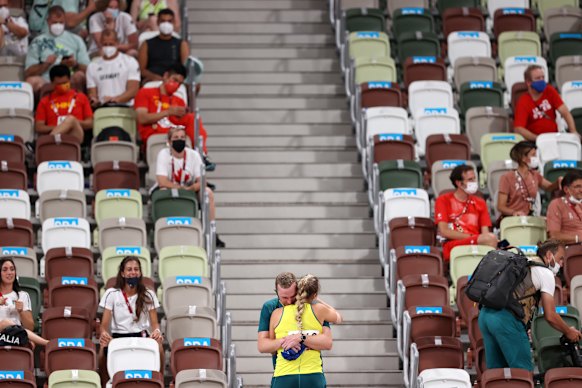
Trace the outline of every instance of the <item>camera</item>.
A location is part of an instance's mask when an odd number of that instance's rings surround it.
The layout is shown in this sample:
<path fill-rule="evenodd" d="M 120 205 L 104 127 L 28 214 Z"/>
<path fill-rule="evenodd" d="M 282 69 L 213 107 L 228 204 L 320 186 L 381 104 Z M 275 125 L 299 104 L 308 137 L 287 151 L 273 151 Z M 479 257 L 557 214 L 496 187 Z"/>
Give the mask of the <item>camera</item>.
<path fill-rule="evenodd" d="M 563 334 L 560 339 L 560 343 L 562 346 L 570 356 L 572 360 L 572 365 L 575 367 L 582 367 L 582 356 L 578 342 L 572 342 Z"/>

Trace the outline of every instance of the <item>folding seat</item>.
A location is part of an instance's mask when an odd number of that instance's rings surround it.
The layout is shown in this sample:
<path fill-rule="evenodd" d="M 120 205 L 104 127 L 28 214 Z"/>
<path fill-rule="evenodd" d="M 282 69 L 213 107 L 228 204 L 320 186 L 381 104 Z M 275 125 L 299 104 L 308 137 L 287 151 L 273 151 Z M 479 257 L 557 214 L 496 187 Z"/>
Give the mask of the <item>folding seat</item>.
<path fill-rule="evenodd" d="M 410 7 L 417 8 L 430 8 L 430 1 L 426 0 L 392 0 L 387 2 L 387 11 L 389 16 L 392 17 L 398 9 Z"/>
<path fill-rule="evenodd" d="M 570 133 L 545 133 L 538 136 L 536 140 L 536 144 L 538 148 L 538 155 L 541 165 L 545 165 L 546 162 L 552 160 L 582 160 L 582 149 L 578 135 Z"/>
<path fill-rule="evenodd" d="M 485 57 L 469 57 L 461 56 L 455 60 L 455 62 L 451 64 L 454 68 L 453 75 L 456 90 L 460 90 L 462 84 L 471 81 L 481 81 L 498 82 L 498 74 L 496 62 L 493 58 Z"/>
<path fill-rule="evenodd" d="M 404 63 L 407 58 L 413 56 L 429 56 L 440 57 L 440 43 L 438 37 L 435 33 L 417 31 L 419 32 L 411 32 L 403 33 L 397 38 L 398 46 L 398 58 L 400 63 Z"/>
<path fill-rule="evenodd" d="M 89 370 L 71 369 L 73 370 L 61 370 L 51 373 L 48 379 L 48 388 L 68 388 L 73 386 L 77 388 L 100 388 L 101 386 L 100 376 L 97 372 Z"/>
<path fill-rule="evenodd" d="M 409 308 L 415 306 L 449 306 L 449 294 L 448 281 L 444 276 L 423 274 L 416 274 L 414 275 L 408 275 L 404 277 L 397 282 L 398 316 L 398 323 L 401 322 L 402 313 Z"/>
<path fill-rule="evenodd" d="M 19 277 L 23 277 L 38 278 L 38 264 L 35 251 L 32 249 L 26 247 L 10 246 L 5 246 L 0 248 L 0 257 L 10 257 L 13 261 Z"/>
<path fill-rule="evenodd" d="M 198 214 L 198 205 L 197 194 L 189 190 L 177 189 L 179 190 L 174 189 L 170 190 L 157 190 L 151 195 L 152 209 L 152 218 L 155 223 L 159 218 L 168 217 L 190 217 L 197 218 Z"/>
<path fill-rule="evenodd" d="M 429 9 L 425 8 L 408 8 L 402 8 L 395 10 L 392 16 L 392 29 L 394 37 L 397 39 L 404 33 L 414 32 L 418 31 L 423 32 L 435 32 L 435 23 L 433 18 Z"/>
<path fill-rule="evenodd" d="M 159 347 L 156 341 L 150 338 L 131 337 L 129 338 L 117 338 L 110 341 L 108 348 L 107 369 L 109 376 L 114 376 L 118 371 L 133 370 L 137 370 L 160 371 L 160 362 Z"/>
<path fill-rule="evenodd" d="M 566 106 L 571 110 L 578 108 L 582 108 L 582 81 L 571 81 L 565 82 L 562 86 L 562 98 Z"/>
<path fill-rule="evenodd" d="M 35 134 L 34 127 L 34 117 L 32 109 L 17 109 L 13 107 L 2 107 L 0 110 L 0 133 L 3 134 L 20 136 L 24 142 L 33 142 Z"/>
<path fill-rule="evenodd" d="M 31 85 L 25 82 L 0 82 L 0 108 L 5 108 L 24 109 L 32 111 L 34 107 L 34 97 L 32 87 Z"/>
<path fill-rule="evenodd" d="M 550 42 L 549 55 L 551 63 L 556 63 L 557 59 L 563 56 L 568 56 L 579 55 L 582 50 L 582 33 L 570 33 L 558 32 L 551 35 Z"/>
<path fill-rule="evenodd" d="M 164 309 L 170 309 L 185 304 L 185 302 L 198 306 L 214 308 L 214 296 L 211 281 L 209 278 L 198 276 L 186 276 L 180 275 L 178 276 L 170 276 L 164 279 L 163 300 Z"/>
<path fill-rule="evenodd" d="M 559 306 L 564 304 L 564 286 L 560 278 L 561 277 L 555 276 L 555 284 L 554 299 L 555 305 Z"/>
<path fill-rule="evenodd" d="M 434 196 L 436 197 L 440 196 L 444 192 L 450 190 L 455 190 L 449 178 L 452 171 L 456 166 L 469 164 L 476 172 L 477 169 L 473 162 L 467 159 L 463 160 L 440 160 L 433 163 L 431 167 L 431 183 Z"/>
<path fill-rule="evenodd" d="M 418 388 L 443 388 L 447 387 L 468 388 L 472 388 L 471 380 L 468 372 L 464 370 L 451 368 L 430 368 L 432 369 L 427 369 L 420 373 L 418 377 L 417 384 Z"/>
<path fill-rule="evenodd" d="M 433 164 L 438 161 L 449 160 L 471 160 L 471 147 L 468 138 L 462 134 L 448 134 L 433 134 L 426 137 L 426 149 L 425 156 L 428 170 L 430 171 Z"/>
<path fill-rule="evenodd" d="M 130 255 L 138 258 L 141 265 L 142 276 L 151 277 L 152 273 L 151 268 L 151 259 L 149 250 L 145 247 L 135 246 L 111 246 L 104 249 L 101 256 L 101 271 L 102 277 L 105 281 L 116 276 L 118 272 L 120 264 L 126 256 Z"/>
<path fill-rule="evenodd" d="M 457 280 L 455 302 L 459 315 L 461 321 L 461 325 L 467 326 L 469 319 L 470 312 L 477 307 L 476 303 L 472 301 L 466 296 L 465 291 L 468 281 L 468 276 L 460 276 Z"/>
<path fill-rule="evenodd" d="M 139 170 L 136 164 L 131 162 L 115 161 L 109 162 L 101 162 L 94 166 L 93 175 L 93 188 L 96 192 L 105 189 L 128 189 L 139 190 L 140 184 Z"/>
<path fill-rule="evenodd" d="M 124 218 L 122 217 L 118 219 L 111 218 L 106 219 L 101 222 L 99 228 L 99 236 L 98 245 L 100 252 L 103 252 L 106 248 L 114 246 L 137 246 L 142 247 L 147 246 L 146 226 L 143 219 L 135 218 Z"/>
<path fill-rule="evenodd" d="M 9 387 L 14 388 L 36 388 L 36 378 L 33 371 L 23 370 L 16 370 L 12 371 L 8 370 L 0 374 L 0 380 L 3 385 L 11 386 Z"/>
<path fill-rule="evenodd" d="M 349 71 L 349 76 L 346 76 L 345 86 L 346 88 L 346 92 L 350 97 L 355 94 L 355 86 L 363 83 L 374 82 L 396 82 L 397 80 L 396 66 L 393 59 L 387 56 L 382 57 L 361 57 L 354 60 L 350 66 Z"/>
<path fill-rule="evenodd" d="M 12 190 L 0 190 L 0 218 L 9 218 L 30 219 L 30 200 L 27 191 L 11 189 Z"/>
<path fill-rule="evenodd" d="M 81 161 L 81 151 L 80 143 L 77 138 L 71 135 L 61 134 L 55 135 L 44 135 L 39 137 L 36 141 L 36 148 L 35 152 L 36 164 L 38 165 L 46 161 Z"/>
<path fill-rule="evenodd" d="M 436 240 L 434 223 L 430 218 L 415 217 L 409 216 L 411 217 L 396 217 L 391 219 L 388 224 L 391 239 L 390 246 L 393 248 L 397 248 L 407 246 L 413 246 L 417 245 L 424 246 L 436 246 Z"/>
<path fill-rule="evenodd" d="M 82 308 L 87 310 L 90 316 L 94 317 L 97 311 L 99 297 L 99 293 L 96 282 L 93 278 L 75 277 L 57 277 L 48 280 L 48 306 L 53 307 L 65 307 L 69 306 Z"/>
<path fill-rule="evenodd" d="M 407 134 L 411 136 L 412 132 L 407 113 L 405 109 L 398 107 L 371 107 L 362 111 L 362 120 L 361 124 L 357 129 L 361 130 L 357 139 L 359 148 L 364 148 L 369 143 L 369 139 L 378 134 Z"/>
<path fill-rule="evenodd" d="M 412 117 L 416 117 L 419 113 L 423 113 L 425 108 L 443 108 L 454 109 L 452 88 L 448 82 L 440 81 L 416 81 L 409 85 L 409 110 L 411 113 Z M 440 110 L 435 110 L 426 113 L 439 114 L 444 112 Z"/>
<path fill-rule="evenodd" d="M 537 32 L 525 31 L 507 31 L 502 33 L 498 37 L 498 55 L 500 63 L 504 65 L 507 58 L 514 56 L 542 56 L 540 38 Z"/>
<path fill-rule="evenodd" d="M 521 135 L 513 133 L 489 133 L 482 136 L 480 141 L 480 145 L 481 153 L 480 151 L 481 162 L 483 170 L 483 174 L 486 174 L 488 170 L 488 166 L 495 161 L 504 161 L 509 159 L 509 153 L 511 148 L 518 142 L 524 140 Z"/>
<path fill-rule="evenodd" d="M 481 260 L 489 251 L 493 250 L 493 248 L 489 246 L 479 245 L 466 245 L 454 247 L 451 251 L 450 256 L 450 275 L 452 282 L 452 286 L 453 290 L 456 290 L 456 284 L 458 279 L 462 276 L 467 276 L 472 275 L 475 269 Z"/>
<path fill-rule="evenodd" d="M 436 107 L 431 107 L 416 111 L 414 131 L 417 142 L 417 148 L 419 155 L 425 155 L 427 143 L 427 138 L 433 135 L 447 136 L 453 143 L 453 137 L 456 142 L 459 138 L 453 135 L 460 135 L 461 129 L 459 117 L 459 113 L 453 108 Z"/>
<path fill-rule="evenodd" d="M 196 276 L 209 277 L 208 259 L 206 253 L 203 248 L 191 246 L 171 246 L 163 248 L 159 252 L 159 266 L 158 273 L 163 286 L 165 280 L 169 277 L 182 276 Z"/>
<path fill-rule="evenodd" d="M 352 32 L 348 35 L 346 43 L 341 54 L 341 58 L 342 69 L 344 70 L 349 67 L 350 60 L 361 58 L 384 57 L 390 57 L 390 43 L 387 34 L 383 32 L 369 31 L 358 31 L 356 32 Z"/>
<path fill-rule="evenodd" d="M 84 277 L 89 278 L 94 276 L 93 267 L 93 255 L 90 249 L 84 248 L 60 247 L 62 248 L 53 248 L 47 251 L 44 258 L 45 272 L 45 278 L 50 279 L 63 276 Z"/>
<path fill-rule="evenodd" d="M 480 156 L 480 139 L 484 134 L 493 133 L 509 132 L 510 122 L 508 113 L 504 108 L 496 107 L 472 107 L 467 110 L 465 116 L 465 132 L 470 141 L 473 151 Z"/>
<path fill-rule="evenodd" d="M 85 248 L 89 249 L 91 245 L 90 227 L 88 221 L 82 218 L 63 217 L 59 218 L 50 218 L 44 221 L 42 225 L 42 248 L 44 253 L 53 248 L 65 247 L 67 246 Z"/>
<path fill-rule="evenodd" d="M 383 82 L 370 82 L 359 85 L 359 99 L 360 101 L 359 108 L 384 107 L 403 107 L 403 98 L 397 83 L 381 81 Z"/>
<path fill-rule="evenodd" d="M 566 255 L 564 261 L 563 271 L 562 271 L 567 284 L 570 284 L 575 276 L 582 275 L 582 246 L 578 245 L 569 245 L 566 250 Z M 574 287 L 572 285 L 571 290 L 573 291 Z"/>
<path fill-rule="evenodd" d="M 227 388 L 228 384 L 227 377 L 225 373 L 219 370 L 205 369 L 195 369 L 191 370 L 184 370 L 176 374 L 175 379 L 175 388 L 188 388 L 192 387 L 203 388 Z"/>
<path fill-rule="evenodd" d="M 534 0 L 534 4 L 536 4 L 539 13 L 542 20 L 545 20 L 548 11 L 553 8 L 574 7 L 578 7 L 579 5 L 578 1 L 574 0 Z"/>
<path fill-rule="evenodd" d="M 535 16 L 531 10 L 526 8 L 501 8 L 490 14 L 493 15 L 493 31 L 496 40 L 501 33 L 509 31 L 527 31 L 536 32 L 536 21 Z"/>
<path fill-rule="evenodd" d="M 408 88 L 411 83 L 415 81 L 447 81 L 447 70 L 444 62 L 442 58 L 413 56 L 407 58 L 403 66 L 404 80 L 405 87 Z"/>
<path fill-rule="evenodd" d="M 25 151 L 23 139 L 17 135 L 4 134 L 0 134 L 0 155 L 2 155 L 2 160 L 12 163 L 19 164 L 25 164 Z"/>
<path fill-rule="evenodd" d="M 23 370 L 34 372 L 34 356 L 33 352 L 30 348 L 21 346 L 0 346 L 0 360 L 2 367 L 2 369 L 6 371 Z"/>
<path fill-rule="evenodd" d="M 547 371 L 544 377 L 545 388 L 563 388 L 574 387 L 579 386 L 582 382 L 582 370 L 577 367 L 572 367 L 568 368 L 557 368 L 551 369 Z"/>
<path fill-rule="evenodd" d="M 485 370 L 481 376 L 481 388 L 534 388 L 534 384 L 532 372 L 527 371 L 523 369 L 511 368 L 500 368 L 496 369 Z"/>
<path fill-rule="evenodd" d="M 382 10 L 374 8 L 352 8 L 345 11 L 345 30 L 350 32 L 359 31 L 374 31 L 381 32 L 386 31 L 385 24 L 385 18 Z"/>
<path fill-rule="evenodd" d="M 546 162 L 542 167 L 542 170 L 544 177 L 552 182 L 556 181 L 559 178 L 565 176 L 568 172 L 576 170 L 582 171 L 582 162 L 575 160 L 554 160 Z M 558 192 L 557 190 L 553 192 L 546 192 L 546 199 L 551 200 Z"/>
<path fill-rule="evenodd" d="M 465 33 L 470 32 L 485 31 L 485 20 L 480 9 L 478 8 L 455 7 L 446 9 L 442 15 L 443 27 L 443 35 L 448 38 L 452 32 L 460 32 Z M 469 56 L 491 56 L 489 55 L 480 55 L 470 54 Z M 466 35 L 465 38 L 473 37 L 475 35 Z M 448 48 L 450 53 L 451 46 L 449 42 Z"/>
<path fill-rule="evenodd" d="M 442 15 L 447 9 L 452 8 L 466 7 L 467 8 L 478 8 L 481 4 L 480 0 L 438 0 L 436 5 L 439 13 Z"/>
<path fill-rule="evenodd" d="M 414 161 L 393 160 L 379 162 L 378 167 L 379 174 L 378 179 L 379 188 L 383 191 L 388 189 L 405 187 L 410 188 L 423 188 L 423 177 L 421 169 L 418 163 Z"/>
<path fill-rule="evenodd" d="M 7 82 L 16 80 L 19 81 L 24 81 L 24 59 L 14 56 L 2 56 L 0 59 L 0 82 Z"/>
<path fill-rule="evenodd" d="M 31 303 L 31 310 L 35 326 L 38 326 L 37 322 L 40 314 L 40 310 L 42 305 L 42 297 L 41 288 L 39 282 L 37 278 L 29 277 L 19 276 L 19 284 L 22 290 L 27 292 L 29 294 Z"/>
<path fill-rule="evenodd" d="M 582 23 L 582 11 L 576 4 L 575 6 L 557 7 L 553 7 L 545 10 L 545 15 L 543 21 L 543 27 L 546 40 L 549 42 L 553 33 L 576 32 L 580 30 L 580 23 Z"/>
<path fill-rule="evenodd" d="M 461 112 L 463 116 L 466 114 L 467 110 L 473 107 L 484 106 L 503 107 L 504 103 L 503 93 L 501 84 L 494 82 L 484 81 L 486 82 L 475 81 L 471 81 L 461 85 L 459 97 Z"/>
<path fill-rule="evenodd" d="M 478 323 L 479 309 L 477 307 L 470 309 L 468 316 L 467 325 L 467 329 L 469 340 L 469 344 L 472 350 L 476 350 L 477 344 L 483 337 Z"/>
<path fill-rule="evenodd" d="M 531 325 L 531 334 L 532 342 L 535 353 L 539 353 L 541 342 L 542 340 L 552 338 L 559 344 L 559 339 L 562 335 L 562 333 L 552 327 L 544 317 L 544 313 L 543 308 L 539 308 L 539 313 L 534 316 Z M 568 326 L 579 327 L 580 323 L 580 318 L 578 310 L 573 306 L 567 305 L 565 306 L 556 306 L 556 311 Z"/>
<path fill-rule="evenodd" d="M 39 195 L 41 195 L 48 190 L 73 190 L 83 192 L 85 187 L 83 167 L 79 162 L 73 161 L 46 161 L 37 166 L 36 187 Z"/>
<path fill-rule="evenodd" d="M 426 275 L 444 276 L 443 263 L 441 253 L 436 247 L 427 245 L 400 245 L 392 247 L 390 254 L 390 265 L 393 266 L 390 276 L 390 284 L 395 286 L 399 280 L 409 275 L 428 274 Z"/>
<path fill-rule="evenodd" d="M 168 217 L 158 219 L 155 224 L 155 230 L 154 241 L 155 247 L 158 252 L 163 248 L 167 246 L 186 245 L 191 245 L 200 247 L 204 247 L 205 243 L 203 234 L 202 225 L 199 219 L 188 217 Z"/>
<path fill-rule="evenodd" d="M 0 219 L 0 246 L 16 246 L 33 248 L 35 242 L 32 225 L 29 220 L 8 218 L 4 219 Z"/>
<path fill-rule="evenodd" d="M 507 239 L 511 245 L 537 245 L 538 242 L 542 242 L 546 240 L 546 230 L 545 219 L 540 217 L 531 217 L 522 216 L 518 217 L 504 217 L 501 223 L 501 239 Z"/>
<path fill-rule="evenodd" d="M 410 381 L 416 381 L 418 373 L 428 369 L 439 368 L 453 368 L 464 369 L 464 360 L 463 345 L 459 339 L 452 337 L 440 337 L 425 337 L 419 338 L 416 342 L 412 344 L 410 352 L 411 356 Z"/>
<path fill-rule="evenodd" d="M 0 186 L 2 189 L 6 189 L 27 190 L 28 184 L 27 177 L 27 173 L 24 164 L 20 163 L 9 162 L 4 160 L 0 160 Z"/>
<path fill-rule="evenodd" d="M 406 217 L 417 217 L 430 218 L 430 205 L 428 199 L 428 195 L 426 191 L 422 189 L 408 188 L 398 188 L 396 189 L 389 189 L 383 192 L 384 206 L 384 221 L 390 222 L 393 218 Z"/>
<path fill-rule="evenodd" d="M 49 307 L 44 309 L 42 315 L 42 337 L 46 339 L 65 338 L 91 338 L 92 334 L 90 316 L 91 316 L 86 309 L 70 306 L 64 307 Z"/>
<path fill-rule="evenodd" d="M 130 134 L 131 138 L 135 141 L 137 130 L 135 115 L 133 109 L 124 107 L 102 107 L 94 111 L 93 126 L 93 138 L 96 138 L 103 129 L 109 127 L 120 127 Z"/>
<path fill-rule="evenodd" d="M 374 145 L 371 149 L 372 164 L 381 162 L 381 161 L 393 159 L 414 160 L 415 158 L 415 149 L 413 137 L 409 135 L 397 134 L 380 134 L 373 137 L 373 141 L 370 145 Z"/>
<path fill-rule="evenodd" d="M 181 305 L 166 311 L 167 322 L 166 331 L 166 335 L 169 342 L 172 343 L 178 339 L 195 337 L 210 338 L 219 338 L 220 334 L 220 330 L 217 324 L 216 316 L 216 312 L 211 308 L 188 305 Z"/>
<path fill-rule="evenodd" d="M 91 339 L 87 338 L 59 338 L 55 339 L 51 339 L 45 348 L 45 360 L 44 369 L 49 376 L 53 371 L 62 370 L 79 369 L 97 371 L 97 365 L 96 349 Z"/>
<path fill-rule="evenodd" d="M 112 379 L 112 388 L 123 388 L 136 387 L 151 388 L 164 388 L 164 382 L 163 377 L 160 372 L 156 371 L 136 370 L 127 370 L 125 371 L 120 371 L 115 374 Z"/>
<path fill-rule="evenodd" d="M 411 342 L 415 342 L 420 338 L 430 336 L 455 337 L 456 333 L 456 329 L 455 312 L 448 306 L 413 306 L 403 313 L 408 315 L 410 325 L 410 336 Z"/>
<path fill-rule="evenodd" d="M 212 338 L 185 338 L 176 340 L 172 343 L 171 350 L 171 359 L 170 364 L 173 377 L 183 370 L 200 369 L 207 369 L 222 370 L 222 357 L 221 344 L 219 340 Z"/>
<path fill-rule="evenodd" d="M 87 218 L 86 201 L 85 195 L 82 191 L 70 190 L 65 189 L 63 190 L 47 190 L 42 193 L 36 203 L 36 216 L 40 219 L 41 223 L 50 218 L 70 217 L 77 218 Z"/>
<path fill-rule="evenodd" d="M 571 56 L 562 56 L 558 58 L 555 64 L 555 78 L 558 89 L 562 88 L 563 84 L 569 81 L 573 81 L 582 80 L 582 56 L 578 55 L 573 55 Z"/>
<path fill-rule="evenodd" d="M 131 142 L 119 140 L 110 140 L 98 142 L 94 141 L 91 146 L 91 163 L 93 167 L 98 163 L 112 161 L 116 160 L 137 163 L 139 159 L 139 149 L 137 145 Z"/>
<path fill-rule="evenodd" d="M 121 217 L 132 218 L 142 218 L 143 207 L 141 194 L 137 191 L 128 189 L 107 189 L 96 192 L 95 201 L 95 219 L 98 224 L 103 220 L 109 218 L 117 218 Z"/>
<path fill-rule="evenodd" d="M 514 84 L 520 82 L 524 82 L 524 71 L 531 65 L 537 65 L 542 67 L 545 75 L 545 80 L 549 83 L 548 68 L 546 61 L 543 57 L 527 56 L 518 56 L 514 57 L 508 57 L 504 64 L 504 79 L 507 90 L 511 90 Z"/>
<path fill-rule="evenodd" d="M 486 4 L 488 13 L 491 17 L 500 9 L 530 9 L 530 0 L 488 0 Z"/>

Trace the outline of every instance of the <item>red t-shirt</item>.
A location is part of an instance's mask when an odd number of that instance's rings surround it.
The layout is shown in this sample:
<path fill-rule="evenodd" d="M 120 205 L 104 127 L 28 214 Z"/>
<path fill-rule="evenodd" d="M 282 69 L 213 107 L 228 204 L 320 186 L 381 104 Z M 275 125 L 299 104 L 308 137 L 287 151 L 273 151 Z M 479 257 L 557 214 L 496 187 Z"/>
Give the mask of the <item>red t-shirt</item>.
<path fill-rule="evenodd" d="M 492 223 L 489 215 L 486 203 L 483 199 L 473 195 L 469 196 L 469 200 L 465 202 L 460 201 L 454 196 L 454 192 L 449 192 L 438 197 L 435 204 L 435 223 L 444 222 L 452 226 L 454 230 L 471 235 L 477 235 L 481 233 L 481 227 L 491 227 Z"/>
<path fill-rule="evenodd" d="M 71 90 L 63 95 L 52 92 L 41 99 L 36 110 L 35 121 L 44 121 L 46 125 L 55 126 L 58 124 L 59 116 L 63 117 L 71 115 L 80 120 L 84 120 L 93 116 L 93 114 L 89 100 L 85 94 L 73 90 Z"/>
<path fill-rule="evenodd" d="M 186 106 L 185 102 L 180 97 L 174 96 L 161 95 L 159 88 L 141 88 L 138 92 L 134 100 L 134 109 L 143 108 L 147 109 L 147 113 L 155 113 L 169 109 L 170 106 Z M 163 119 L 158 122 L 159 123 L 143 125 L 138 123 L 138 129 L 142 140 L 144 144 L 147 144 L 147 138 L 152 135 L 157 134 L 166 134 L 171 127 L 171 124 L 189 126 L 190 123 L 175 117 L 168 117 L 167 119 Z"/>
<path fill-rule="evenodd" d="M 514 127 L 523 127 L 535 134 L 540 134 L 544 133 L 557 132 L 556 115 L 556 109 L 563 105 L 563 101 L 554 87 L 548 84 L 540 96 L 535 102 L 529 93 L 524 93 L 519 99 L 515 110 Z"/>

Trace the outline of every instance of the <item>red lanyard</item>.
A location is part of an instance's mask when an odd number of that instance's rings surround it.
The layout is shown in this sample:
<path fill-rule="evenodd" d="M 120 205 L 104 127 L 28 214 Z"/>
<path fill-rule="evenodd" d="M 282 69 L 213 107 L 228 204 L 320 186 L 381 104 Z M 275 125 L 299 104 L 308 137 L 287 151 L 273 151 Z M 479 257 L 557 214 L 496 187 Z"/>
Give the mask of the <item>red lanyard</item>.
<path fill-rule="evenodd" d="M 125 291 L 122 290 L 122 294 L 125 300 L 128 310 L 131 315 L 133 315 L 133 309 L 131 307 L 130 303 L 126 294 Z"/>

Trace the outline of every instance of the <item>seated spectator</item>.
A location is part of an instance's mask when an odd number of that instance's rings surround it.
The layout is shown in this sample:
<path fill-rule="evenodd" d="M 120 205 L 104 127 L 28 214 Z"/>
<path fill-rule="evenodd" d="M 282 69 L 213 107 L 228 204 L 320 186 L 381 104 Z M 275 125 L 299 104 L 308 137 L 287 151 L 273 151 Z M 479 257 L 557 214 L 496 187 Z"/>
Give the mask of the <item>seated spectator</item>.
<path fill-rule="evenodd" d="M 561 183 L 565 195 L 559 198 L 552 200 L 547 211 L 547 230 L 550 238 L 560 240 L 566 244 L 582 242 L 582 172 L 576 170 L 567 173 L 564 177 Z"/>
<path fill-rule="evenodd" d="M 524 79 L 527 86 L 527 92 L 520 97 L 517 103 L 514 114 L 514 131 L 522 135 L 526 140 L 535 141 L 539 134 L 545 133 L 558 132 L 556 121 L 556 110 L 564 118 L 567 124 L 569 132 L 573 133 L 577 133 L 575 123 L 571 114 L 554 87 L 546 83 L 543 68 L 538 65 L 531 65 L 524 71 Z"/>
<path fill-rule="evenodd" d="M 131 105 L 133 104 L 133 100 L 139 89 L 140 77 L 138 63 L 134 58 L 119 51 L 117 36 L 114 30 L 106 29 L 100 35 L 103 56 L 90 63 L 87 70 L 87 85 L 89 98 L 93 107 L 109 103 Z"/>
<path fill-rule="evenodd" d="M 551 192 L 558 189 L 559 180 L 553 183 L 545 179 L 537 170 L 539 166 L 539 160 L 537 156 L 537 148 L 535 142 L 522 141 L 513 146 L 510 152 L 511 159 L 518 164 L 518 168 L 512 171 L 509 171 L 500 178 L 497 200 L 497 210 L 504 216 L 540 216 L 541 210 L 541 204 L 538 198 L 538 192 L 539 188 Z"/>
<path fill-rule="evenodd" d="M 180 188 L 197 192 L 200 190 L 200 169 L 203 163 L 199 153 L 190 148 L 186 147 L 186 133 L 184 129 L 180 127 L 173 127 L 168 132 L 168 143 L 169 147 L 161 150 L 158 155 L 157 160 L 156 173 L 158 186 L 163 189 L 167 189 Z M 215 204 L 213 191 L 208 187 L 204 188 L 209 197 L 209 217 L 211 221 L 215 219 Z M 217 233 L 216 238 L 216 246 L 222 248 L 226 246 Z"/>
<path fill-rule="evenodd" d="M 177 0 L 135 0 L 132 1 L 130 13 L 140 32 L 149 31 L 158 31 L 159 27 L 158 18 L 161 11 L 165 9 L 171 9 L 176 16 L 174 23 L 175 30 L 180 31 L 181 27 L 180 12 Z"/>
<path fill-rule="evenodd" d="M 49 80 L 49 71 L 52 66 L 58 64 L 63 64 L 73 71 L 71 79 L 73 87 L 78 90 L 84 90 L 85 86 L 85 71 L 90 61 L 86 48 L 85 42 L 78 36 L 65 30 L 65 10 L 60 6 L 52 6 L 48 12 L 48 16 L 49 32 L 40 35 L 33 39 L 28 51 L 25 63 L 25 72 L 26 82 L 30 83 L 36 94 Z"/>
<path fill-rule="evenodd" d="M 97 11 L 101 11 L 94 0 L 88 0 L 84 8 L 80 9 L 80 1 L 76 0 L 34 0 L 29 15 L 29 22 L 31 31 L 35 33 L 47 33 L 50 22 L 47 26 L 47 9 L 50 16 L 50 8 L 57 6 L 61 7 L 65 13 L 63 22 L 66 29 L 76 33 L 83 38 L 87 38 L 87 31 L 83 22 L 85 22 L 91 14 Z"/>
<path fill-rule="evenodd" d="M 179 64 L 185 64 L 190 53 L 188 42 L 173 36 L 174 26 L 174 12 L 169 9 L 164 9 L 159 12 L 158 19 L 160 34 L 153 38 L 145 41 L 139 48 L 138 60 L 140 65 L 141 74 L 144 81 L 148 81 L 161 80 L 164 73 L 169 69 Z"/>
<path fill-rule="evenodd" d="M 104 30 L 109 29 L 115 31 L 118 41 L 117 49 L 121 52 L 137 58 L 138 38 L 137 30 L 129 14 L 125 12 L 126 4 L 124 0 L 109 0 L 108 7 L 105 11 L 93 14 L 89 20 L 89 28 L 91 36 L 91 44 L 88 53 L 98 55 L 102 45 L 101 40 L 101 36 Z"/>
<path fill-rule="evenodd" d="M 435 205 L 435 221 L 437 225 L 439 234 L 445 241 L 443 245 L 443 259 L 449 261 L 452 248 L 464 245 L 486 245 L 497 247 L 498 240 L 494 234 L 490 232 L 491 222 L 486 203 L 483 199 L 475 195 L 479 189 L 475 172 L 471 166 L 465 165 L 459 165 L 451 171 L 450 179 L 456 191 L 443 194 L 437 198 Z"/>
<path fill-rule="evenodd" d="M 9 4 L 8 0 L 0 0 L 0 24 L 2 27 L 0 30 L 0 56 L 16 56 L 21 57 L 26 55 L 28 50 L 28 39 L 29 31 L 27 21 L 22 17 L 14 17 L 10 16 Z"/>
<path fill-rule="evenodd" d="M 88 98 L 86 95 L 71 88 L 70 79 L 70 71 L 68 67 L 64 65 L 57 65 L 50 69 L 50 78 L 54 88 L 52 92 L 42 98 L 37 107 L 35 121 L 35 130 L 40 134 L 68 134 L 76 137 L 82 143 L 84 139 L 85 131 L 91 129 L 93 124 L 93 115 Z"/>

